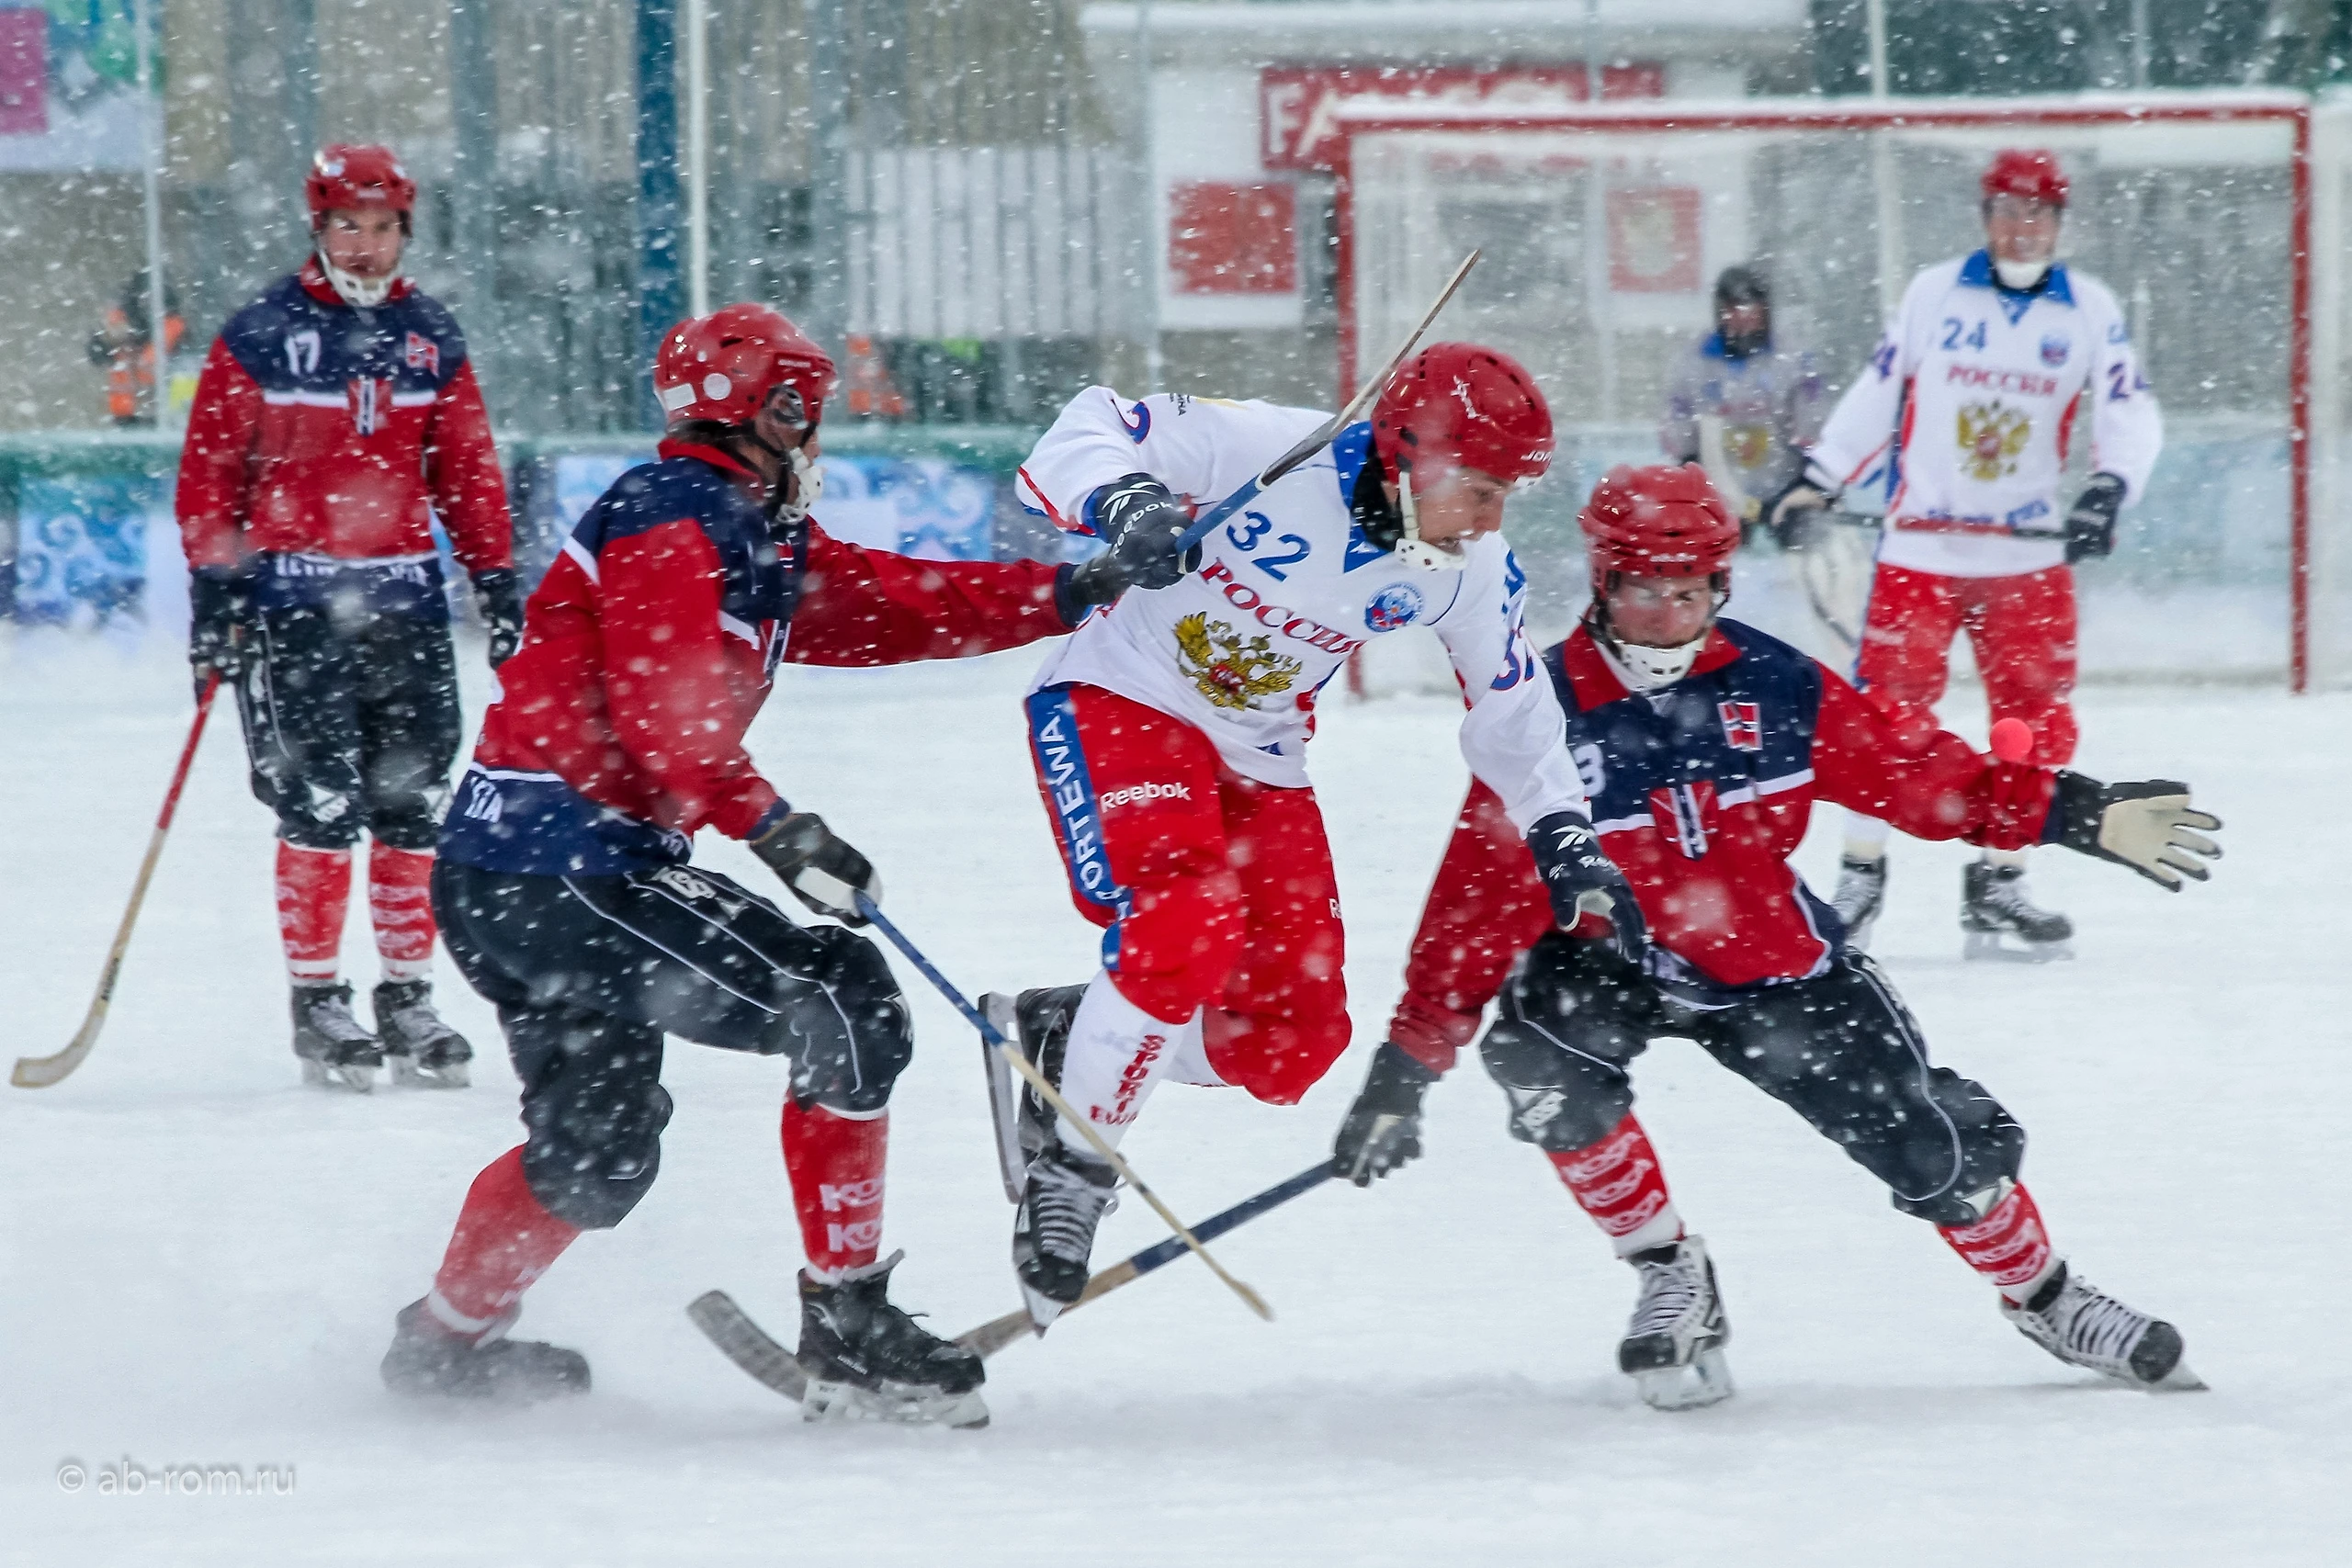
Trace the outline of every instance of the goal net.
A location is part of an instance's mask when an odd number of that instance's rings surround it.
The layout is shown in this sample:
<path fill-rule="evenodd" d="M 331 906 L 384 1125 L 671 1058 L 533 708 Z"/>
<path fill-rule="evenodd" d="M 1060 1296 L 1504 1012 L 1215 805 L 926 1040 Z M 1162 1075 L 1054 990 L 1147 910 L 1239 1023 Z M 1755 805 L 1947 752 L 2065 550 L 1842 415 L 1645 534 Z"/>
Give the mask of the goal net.
<path fill-rule="evenodd" d="M 1977 176 L 1994 150 L 2020 145 L 2055 151 L 2072 183 L 2060 255 L 2115 292 L 2165 416 L 2165 446 L 2145 496 L 2125 515 L 2116 556 L 2079 570 L 2084 678 L 2352 682 L 2352 592 L 2343 581 L 2352 496 L 2340 479 L 2346 113 L 2288 93 L 2229 93 L 2109 99 L 1674 101 L 1530 113 L 1388 102 L 1347 109 L 1339 241 L 1342 385 L 1385 355 L 1471 245 L 1485 253 L 1437 333 L 1497 344 L 1528 363 L 1550 399 L 1562 437 L 1555 476 L 1514 503 L 1511 536 L 1538 592 L 1531 612 L 1540 632 L 1565 632 L 1584 602 L 1586 576 L 1572 519 L 1585 494 L 1612 463 L 1661 461 L 1659 429 L 1670 368 L 1713 325 L 1712 285 L 1724 266 L 1746 262 L 1770 279 L 1776 346 L 1811 350 L 1832 398 L 1862 369 L 1905 285 L 1918 269 L 1982 246 Z M 1838 663 L 1850 656 L 1814 603 L 1865 583 L 1871 531 L 1854 526 L 1860 565 L 1808 585 L 1797 561 L 1759 542 L 1742 555 L 1733 612 Z M 1402 648 L 1366 673 L 1373 690 L 1444 681 L 1432 649 Z M 1889 475 L 1849 491 L 1844 507 L 1883 513 Z M 2077 422 L 2065 496 L 2089 471 L 2088 418 Z"/>

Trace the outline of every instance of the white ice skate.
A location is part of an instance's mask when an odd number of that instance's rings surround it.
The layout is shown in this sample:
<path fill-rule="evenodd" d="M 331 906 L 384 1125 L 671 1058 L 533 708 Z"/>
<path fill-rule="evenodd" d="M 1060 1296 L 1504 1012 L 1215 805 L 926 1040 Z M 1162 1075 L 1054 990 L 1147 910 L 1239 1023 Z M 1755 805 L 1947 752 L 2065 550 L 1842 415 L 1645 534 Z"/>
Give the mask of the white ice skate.
<path fill-rule="evenodd" d="M 2185 1363 L 2183 1339 L 2177 1329 L 2098 1291 L 2064 1264 L 2030 1302 L 2021 1306 L 2002 1298 L 2001 1312 L 2018 1329 L 2064 1363 L 2089 1369 L 2123 1383 L 2150 1392 L 2190 1392 L 2207 1388 Z"/>
<path fill-rule="evenodd" d="M 1680 1410 L 1708 1405 L 1728 1398 L 1736 1392 L 1724 1351 L 1730 1331 L 1712 1266 L 1702 1237 L 1690 1235 L 1674 1244 L 1640 1253 L 1628 1259 L 1640 1273 L 1640 1294 L 1619 1353 L 1620 1369 L 1634 1377 L 1643 1402 L 1660 1410 Z"/>
<path fill-rule="evenodd" d="M 2022 867 L 1976 861 L 1965 867 L 1961 922 L 1964 934 L 1963 957 L 1970 960 L 2000 960 L 2038 963 L 2074 958 L 2072 921 L 2065 916 L 2033 904 Z"/>

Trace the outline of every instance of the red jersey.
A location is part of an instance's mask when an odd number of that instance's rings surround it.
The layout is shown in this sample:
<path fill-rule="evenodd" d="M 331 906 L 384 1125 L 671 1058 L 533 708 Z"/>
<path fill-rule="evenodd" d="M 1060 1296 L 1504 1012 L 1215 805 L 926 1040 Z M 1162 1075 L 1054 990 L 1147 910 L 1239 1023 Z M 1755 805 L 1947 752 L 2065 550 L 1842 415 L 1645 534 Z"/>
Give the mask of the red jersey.
<path fill-rule="evenodd" d="M 707 824 L 731 838 L 749 838 L 781 798 L 742 749 L 743 735 L 767 696 L 777 662 L 864 667 L 984 653 L 1068 632 L 1083 613 L 1068 601 L 1068 565 L 920 560 L 837 542 L 810 522 L 775 531 L 754 500 L 757 479 L 728 455 L 710 447 L 664 441 L 656 463 L 628 470 L 584 515 L 528 604 L 525 645 L 498 672 L 500 690 L 443 830 L 440 854 L 458 863 L 520 874 L 613 874 L 685 859 L 691 834 Z"/>
<path fill-rule="evenodd" d="M 1544 656 L 1568 716 L 1566 740 L 1590 797 L 1602 847 L 1626 876 L 1650 929 L 1645 969 L 1669 995 L 1695 1008 L 1727 1005 L 1746 991 L 1822 974 L 1846 942 L 1842 922 L 1787 863 L 1804 838 L 1815 798 L 1858 809 L 1917 837 L 2016 848 L 2040 840 L 2047 825 L 2054 773 L 1996 761 L 1940 729 L 1907 745 L 1872 705 L 1820 663 L 1739 622 L 1723 621 L 1683 681 L 1644 697 L 1627 691 L 1583 627 Z M 1435 1071 L 1448 1070 L 1517 957 L 1552 925 L 1551 907 L 1528 850 L 1485 786 L 1474 784 L 1424 908 L 1389 1037 Z M 1606 923 L 1589 916 L 1578 934 L 1606 935 Z"/>
<path fill-rule="evenodd" d="M 195 394 L 175 501 L 191 568 L 236 568 L 256 552 L 380 562 L 433 554 L 429 525 L 437 513 L 460 563 L 472 571 L 512 566 L 510 516 L 487 415 L 460 332 L 447 309 L 400 279 L 382 306 L 356 310 L 336 296 L 313 258 L 230 319 L 210 350 Z"/>

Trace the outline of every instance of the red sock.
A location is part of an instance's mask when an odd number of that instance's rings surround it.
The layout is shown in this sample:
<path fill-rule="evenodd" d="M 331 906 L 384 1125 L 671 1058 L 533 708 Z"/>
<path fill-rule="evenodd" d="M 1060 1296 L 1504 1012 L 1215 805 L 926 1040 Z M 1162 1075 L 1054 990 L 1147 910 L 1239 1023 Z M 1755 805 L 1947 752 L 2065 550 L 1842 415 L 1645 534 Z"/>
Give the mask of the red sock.
<path fill-rule="evenodd" d="M 378 841 L 371 844 L 368 870 L 369 909 L 384 978 L 392 981 L 421 979 L 429 976 L 436 930 L 431 904 L 429 883 L 435 857 L 432 852 L 395 849 Z"/>
<path fill-rule="evenodd" d="M 1686 1232 L 1671 1201 L 1657 1157 L 1642 1126 L 1630 1111 L 1610 1133 L 1594 1144 L 1574 1151 L 1545 1151 L 1578 1206 L 1609 1235 L 1620 1258 L 1679 1241 Z"/>
<path fill-rule="evenodd" d="M 315 850 L 279 841 L 276 870 L 276 898 L 281 939 L 290 976 L 299 984 L 330 984 L 337 978 L 341 936 L 349 897 L 353 857 L 350 850 Z"/>
<path fill-rule="evenodd" d="M 889 1124 L 887 1111 L 864 1119 L 847 1117 L 813 1104 L 805 1109 L 788 1095 L 783 1108 L 781 1134 L 785 1161 L 801 1227 L 810 1275 L 823 1280 L 873 1263 L 878 1258 Z"/>
<path fill-rule="evenodd" d="M 524 1173 L 520 1145 L 489 1164 L 473 1181 L 427 1302 L 428 1311 L 452 1331 L 477 1336 L 489 1333 L 581 1233 L 577 1228 L 548 1212 L 531 1191 Z"/>
<path fill-rule="evenodd" d="M 1939 1226 L 1939 1232 L 1968 1265 L 2016 1303 L 2028 1302 L 2062 1261 L 2052 1247 L 2035 1201 L 2022 1185 L 2014 1185 L 1980 1222 L 1967 1226 Z"/>

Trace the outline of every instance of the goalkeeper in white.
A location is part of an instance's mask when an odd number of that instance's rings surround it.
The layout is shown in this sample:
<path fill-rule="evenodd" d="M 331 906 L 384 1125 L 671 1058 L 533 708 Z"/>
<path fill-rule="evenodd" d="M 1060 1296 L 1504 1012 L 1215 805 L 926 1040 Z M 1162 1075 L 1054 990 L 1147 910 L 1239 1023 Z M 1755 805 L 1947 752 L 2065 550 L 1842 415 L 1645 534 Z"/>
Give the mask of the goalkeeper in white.
<path fill-rule="evenodd" d="M 2162 445 L 2162 415 L 2132 351 L 2127 324 L 2109 289 L 2054 259 L 2069 185 L 2052 152 L 2001 151 L 1981 176 L 1987 246 L 1915 276 L 1870 364 L 1832 412 L 1801 477 L 1770 502 L 1765 518 L 1785 547 L 1802 544 L 1817 511 L 1895 450 L 1897 476 L 1874 573 L 1854 681 L 1905 732 L 1930 733 L 1954 636 L 1969 636 L 1995 722 L 2015 717 L 2032 732 L 2031 761 L 2055 767 L 2072 760 L 2078 730 L 2069 702 L 2076 673 L 2076 618 L 2072 564 L 2112 551 L 2119 511 L 2141 496 Z M 2030 902 L 2020 852 L 1988 852 L 1965 872 L 1962 917 L 1968 956 L 2058 957 L 2071 955 L 2072 921 Z M 1850 815 L 1836 907 L 1860 946 L 1883 904 L 1886 825 Z M 2071 443 L 2087 434 L 2093 474 L 2064 510 L 2057 495 Z"/>

